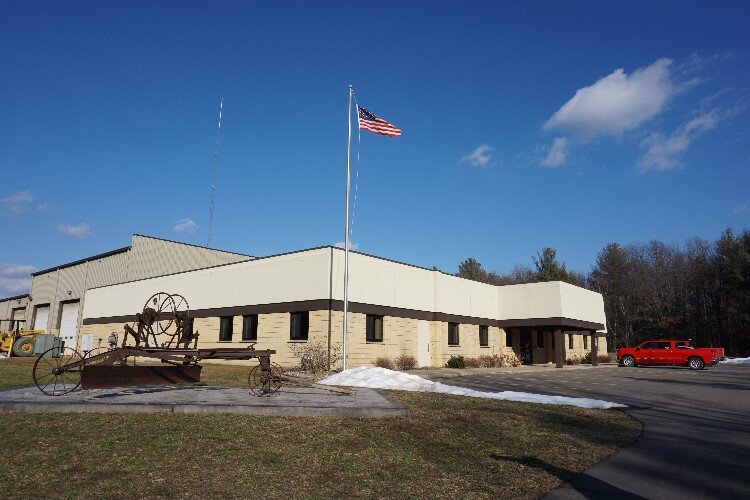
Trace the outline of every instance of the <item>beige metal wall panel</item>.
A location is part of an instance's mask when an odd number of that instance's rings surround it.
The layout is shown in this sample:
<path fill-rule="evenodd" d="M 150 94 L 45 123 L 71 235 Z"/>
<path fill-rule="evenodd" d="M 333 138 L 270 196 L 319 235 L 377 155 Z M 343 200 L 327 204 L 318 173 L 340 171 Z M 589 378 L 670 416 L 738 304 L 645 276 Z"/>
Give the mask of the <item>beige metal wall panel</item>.
<path fill-rule="evenodd" d="M 350 253 L 349 301 L 424 311 L 434 311 L 432 271 L 356 253 Z M 340 301 L 344 300 L 344 250 L 337 248 L 333 248 L 332 284 L 333 298 Z"/>
<path fill-rule="evenodd" d="M 355 302 L 424 311 L 497 319 L 497 287 L 464 279 L 434 271 L 361 254 L 353 253 L 350 257 L 349 300 Z M 336 248 L 333 257 L 333 299 L 343 300 L 344 280 L 344 251 Z"/>
<path fill-rule="evenodd" d="M 178 293 L 186 297 L 192 309 L 203 309 L 321 299 L 327 299 L 329 290 L 329 276 L 328 272 L 330 252 L 326 249 L 316 249 L 211 268 L 141 280 L 122 284 L 88 290 L 83 317 L 90 318 L 131 315 L 141 310 L 146 299 L 156 292 Z"/>
<path fill-rule="evenodd" d="M 32 314 L 34 306 L 49 304 L 48 323 L 48 329 L 56 333 L 57 327 L 57 321 L 59 310 L 59 306 L 57 298 L 57 291 L 59 270 L 55 270 L 44 274 L 33 276 L 30 293 L 32 299 L 30 303 L 29 314 Z"/>
<path fill-rule="evenodd" d="M 562 311 L 560 293 L 560 282 L 546 282 L 542 283 L 533 283 L 498 287 L 499 309 L 499 319 L 518 319 L 562 317 Z"/>
<path fill-rule="evenodd" d="M 86 289 L 90 288 L 114 284 L 124 282 L 127 278 L 127 274 L 128 264 L 131 251 L 115 254 L 88 262 L 88 271 L 86 283 Z"/>
<path fill-rule="evenodd" d="M 448 275 L 438 272 L 436 279 L 436 311 L 451 314 L 468 316 L 480 318 L 497 319 L 498 315 L 498 287 Z"/>
<path fill-rule="evenodd" d="M 562 316 L 568 318 L 593 322 L 602 324 L 606 324 L 603 300 L 603 296 L 599 293 L 565 283 L 560 282 L 561 304 Z"/>
<path fill-rule="evenodd" d="M 152 238 L 138 235 L 134 235 L 131 243 L 130 260 L 127 279 L 129 281 L 141 279 L 173 273 L 236 262 L 245 261 L 252 257 L 243 255 Z"/>

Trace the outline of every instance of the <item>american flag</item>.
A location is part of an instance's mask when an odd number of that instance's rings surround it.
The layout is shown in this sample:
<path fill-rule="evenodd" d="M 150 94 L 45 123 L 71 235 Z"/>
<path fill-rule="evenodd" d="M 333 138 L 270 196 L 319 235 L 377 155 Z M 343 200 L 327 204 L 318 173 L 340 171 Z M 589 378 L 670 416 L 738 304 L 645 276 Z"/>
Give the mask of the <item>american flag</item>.
<path fill-rule="evenodd" d="M 357 106 L 358 110 L 358 121 L 360 130 L 364 129 L 376 134 L 385 135 L 391 137 L 396 137 L 401 135 L 402 131 L 394 125 L 384 120 L 376 115 L 361 107 Z"/>

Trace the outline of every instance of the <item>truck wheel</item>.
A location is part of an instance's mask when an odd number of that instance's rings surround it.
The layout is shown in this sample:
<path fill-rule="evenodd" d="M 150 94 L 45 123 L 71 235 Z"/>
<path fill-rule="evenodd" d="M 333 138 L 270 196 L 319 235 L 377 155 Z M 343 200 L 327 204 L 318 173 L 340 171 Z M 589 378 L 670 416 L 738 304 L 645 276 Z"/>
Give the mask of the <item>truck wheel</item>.
<path fill-rule="evenodd" d="M 16 340 L 13 345 L 12 350 L 14 356 L 23 357 L 28 357 L 33 356 L 34 352 L 34 348 L 35 342 L 33 338 L 27 337 L 23 337 Z"/>
<path fill-rule="evenodd" d="M 699 370 L 703 369 L 704 365 L 704 363 L 702 359 L 697 357 L 691 357 L 688 361 L 688 365 L 690 369 L 695 370 Z"/>
<path fill-rule="evenodd" d="M 621 360 L 622 365 L 626 367 L 634 367 L 635 365 L 635 359 L 632 357 L 634 356 L 626 355 Z"/>

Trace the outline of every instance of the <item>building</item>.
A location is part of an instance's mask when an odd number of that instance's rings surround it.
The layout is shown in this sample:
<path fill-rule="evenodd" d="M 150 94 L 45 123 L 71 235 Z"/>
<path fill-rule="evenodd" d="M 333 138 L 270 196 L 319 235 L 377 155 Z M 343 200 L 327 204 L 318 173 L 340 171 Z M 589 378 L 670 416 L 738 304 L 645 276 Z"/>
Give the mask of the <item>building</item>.
<path fill-rule="evenodd" d="M 29 301 L 29 294 L 24 294 L 0 299 L 0 332 L 5 331 L 10 331 L 14 330 L 18 327 L 22 329 L 25 328 L 26 313 Z"/>
<path fill-rule="evenodd" d="M 477 356 L 484 354 L 520 353 L 528 347 L 534 363 L 556 362 L 560 367 L 566 357 L 581 356 L 590 350 L 606 352 L 604 306 L 601 294 L 561 282 L 495 286 L 467 280 L 448 274 L 352 251 L 350 259 L 348 366 L 371 364 L 379 357 L 415 356 L 419 366 L 443 366 L 452 355 Z M 124 323 L 133 321 L 147 299 L 156 292 L 181 293 L 188 301 L 201 347 L 240 346 L 256 343 L 259 349 L 276 349 L 274 360 L 288 367 L 299 363 L 296 347 L 314 342 L 336 351 L 342 344 L 344 251 L 330 246 L 189 270 L 177 271 L 158 276 L 144 272 L 130 274 L 115 284 L 88 282 L 79 335 L 91 335 L 95 345 L 106 345 L 106 338 L 112 331 L 121 336 Z M 39 305 L 32 285 L 33 304 Z"/>
<path fill-rule="evenodd" d="M 44 330 L 58 334 L 70 345 L 77 344 L 83 309 L 86 301 L 86 290 L 93 288 L 217 265 L 251 260 L 251 256 L 165 240 L 136 234 L 132 238 L 129 246 L 33 273 L 29 294 L 0 301 L 0 329 L 9 331 L 14 320 L 26 319 L 26 328 Z"/>

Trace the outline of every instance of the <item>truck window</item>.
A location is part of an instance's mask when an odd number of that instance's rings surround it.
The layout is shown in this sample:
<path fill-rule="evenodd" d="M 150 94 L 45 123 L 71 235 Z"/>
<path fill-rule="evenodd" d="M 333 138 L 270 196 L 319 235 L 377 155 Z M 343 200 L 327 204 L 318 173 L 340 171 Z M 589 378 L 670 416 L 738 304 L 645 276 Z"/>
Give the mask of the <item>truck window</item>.
<path fill-rule="evenodd" d="M 667 341 L 665 342 L 657 342 L 658 345 L 657 346 L 658 349 L 667 349 L 671 348 L 671 343 Z"/>
<path fill-rule="evenodd" d="M 656 342 L 646 342 L 648 343 L 644 343 L 641 348 L 644 349 L 657 349 L 658 347 L 658 343 Z"/>

